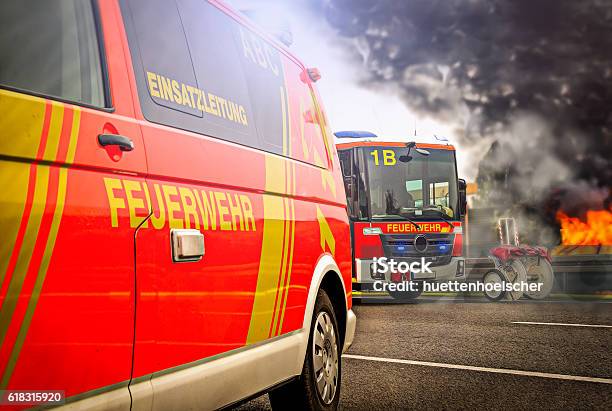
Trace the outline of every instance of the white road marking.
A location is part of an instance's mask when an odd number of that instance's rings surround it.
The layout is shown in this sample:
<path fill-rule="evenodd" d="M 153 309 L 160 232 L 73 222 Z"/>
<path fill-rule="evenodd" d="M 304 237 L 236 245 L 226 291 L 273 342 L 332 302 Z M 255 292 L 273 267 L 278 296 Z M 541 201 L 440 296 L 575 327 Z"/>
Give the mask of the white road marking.
<path fill-rule="evenodd" d="M 612 379 L 604 378 L 590 377 L 551 373 L 506 369 L 481 367 L 475 366 L 420 361 L 400 359 L 377 357 L 348 354 L 344 354 L 343 358 L 355 359 L 389 363 L 393 363 L 433 367 L 464 370 L 473 371 L 524 376 L 574 381 L 608 384 L 612 385 Z"/>
<path fill-rule="evenodd" d="M 612 325 L 606 325 L 588 324 L 566 323 L 558 323 L 536 322 L 529 322 L 517 321 L 511 323 L 515 324 L 534 325 L 558 326 L 560 326 L 581 327 L 602 328 L 612 328 Z"/>

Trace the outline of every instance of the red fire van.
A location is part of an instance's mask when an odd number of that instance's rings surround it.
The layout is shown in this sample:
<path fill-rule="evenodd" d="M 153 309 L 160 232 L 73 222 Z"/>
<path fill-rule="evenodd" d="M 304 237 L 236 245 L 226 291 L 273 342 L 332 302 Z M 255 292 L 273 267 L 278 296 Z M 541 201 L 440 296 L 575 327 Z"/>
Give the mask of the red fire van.
<path fill-rule="evenodd" d="M 5 393 L 56 390 L 64 396 L 66 404 L 81 409 L 212 409 L 226 406 L 268 390 L 273 407 L 299 401 L 316 410 L 337 407 L 341 382 L 341 352 L 352 343 L 356 320 L 351 308 L 351 251 L 345 196 L 337 153 L 310 72 L 292 54 L 237 13 L 215 0 L 67 0 L 47 1 L 23 0 L 0 3 L 0 340 L 0 389 Z M 33 405 L 23 396 L 5 396 L 2 403 L 21 408 Z"/>

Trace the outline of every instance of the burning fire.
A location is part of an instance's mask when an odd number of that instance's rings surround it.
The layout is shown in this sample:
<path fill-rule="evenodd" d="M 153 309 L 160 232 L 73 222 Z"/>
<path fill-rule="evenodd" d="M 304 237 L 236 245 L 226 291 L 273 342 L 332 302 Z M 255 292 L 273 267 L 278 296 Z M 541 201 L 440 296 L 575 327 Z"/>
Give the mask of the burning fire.
<path fill-rule="evenodd" d="M 588 210 L 586 216 L 586 222 L 574 217 L 569 217 L 563 212 L 559 210 L 555 216 L 561 225 L 562 245 L 604 245 L 602 246 L 612 245 L 612 212 L 609 210 Z"/>

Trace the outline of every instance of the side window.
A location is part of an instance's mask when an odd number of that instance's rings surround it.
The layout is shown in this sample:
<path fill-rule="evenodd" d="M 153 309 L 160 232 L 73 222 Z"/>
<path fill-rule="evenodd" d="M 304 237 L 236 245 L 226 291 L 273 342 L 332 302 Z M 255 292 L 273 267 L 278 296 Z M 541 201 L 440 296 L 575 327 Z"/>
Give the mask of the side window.
<path fill-rule="evenodd" d="M 240 29 L 238 24 L 221 11 L 204 0 L 176 0 L 190 51 L 196 78 L 202 95 L 203 122 L 199 131 L 208 135 L 254 147 L 259 147 L 257 132 L 259 110 L 267 110 L 266 105 L 254 99 L 247 81 L 249 76 L 243 70 L 237 36 Z"/>
<path fill-rule="evenodd" d="M 79 103 L 100 107 L 105 107 L 104 88 L 97 34 L 92 6 L 92 2 L 77 0 L 59 0 L 53 1 L 22 0 L 0 2 L 0 85 Z"/>
<path fill-rule="evenodd" d="M 139 96 L 144 116 L 150 121 L 186 129 L 198 129 L 198 121 L 202 116 L 201 104 L 202 92 L 197 83 L 177 6 L 173 0 L 126 0 L 123 4 L 123 14 L 126 25 L 138 87 Z"/>
<path fill-rule="evenodd" d="M 308 79 L 303 69 L 262 38 L 205 0 L 122 0 L 122 7 L 144 116 L 147 120 L 219 138 L 326 167 L 328 158 L 321 128 L 322 124 Z"/>
<path fill-rule="evenodd" d="M 234 34 L 239 50 L 239 54 L 244 72 L 247 79 L 249 92 L 253 108 L 253 114 L 262 149 L 279 154 L 290 155 L 287 143 L 289 136 L 283 129 L 288 130 L 288 125 L 286 119 L 288 115 L 287 91 L 285 85 L 285 76 L 281 59 L 280 52 L 248 29 L 234 23 Z"/>

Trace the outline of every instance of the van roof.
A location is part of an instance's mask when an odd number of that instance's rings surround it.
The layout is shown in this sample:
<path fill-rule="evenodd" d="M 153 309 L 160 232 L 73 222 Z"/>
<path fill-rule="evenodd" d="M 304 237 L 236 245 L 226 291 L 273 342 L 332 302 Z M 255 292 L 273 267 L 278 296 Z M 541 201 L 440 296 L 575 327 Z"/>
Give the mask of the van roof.
<path fill-rule="evenodd" d="M 388 142 L 382 141 L 374 141 L 370 140 L 368 141 L 358 141 L 337 143 L 336 145 L 337 149 L 345 149 L 357 147 L 405 147 L 407 142 L 389 141 Z M 416 148 L 430 149 L 451 150 L 455 151 L 455 146 L 447 144 L 425 143 L 421 143 L 417 142 Z"/>

